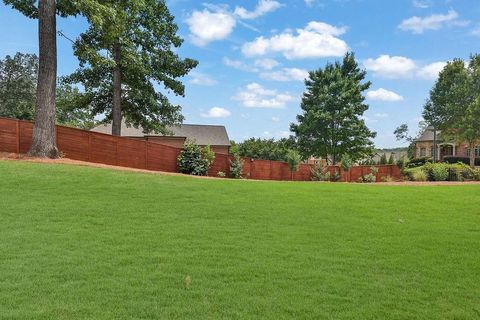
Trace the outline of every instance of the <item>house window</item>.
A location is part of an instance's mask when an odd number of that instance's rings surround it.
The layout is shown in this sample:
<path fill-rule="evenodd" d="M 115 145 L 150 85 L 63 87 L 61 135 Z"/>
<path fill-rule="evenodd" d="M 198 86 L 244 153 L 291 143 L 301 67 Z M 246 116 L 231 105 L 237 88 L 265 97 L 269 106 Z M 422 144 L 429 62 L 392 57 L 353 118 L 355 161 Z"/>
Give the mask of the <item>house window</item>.
<path fill-rule="evenodd" d="M 426 157 L 426 148 L 420 148 L 420 157 Z"/>
<path fill-rule="evenodd" d="M 477 146 L 475 149 L 475 157 L 480 157 L 480 146 Z M 469 148 L 466 149 L 467 157 L 471 157 L 470 156 L 471 149 Z"/>

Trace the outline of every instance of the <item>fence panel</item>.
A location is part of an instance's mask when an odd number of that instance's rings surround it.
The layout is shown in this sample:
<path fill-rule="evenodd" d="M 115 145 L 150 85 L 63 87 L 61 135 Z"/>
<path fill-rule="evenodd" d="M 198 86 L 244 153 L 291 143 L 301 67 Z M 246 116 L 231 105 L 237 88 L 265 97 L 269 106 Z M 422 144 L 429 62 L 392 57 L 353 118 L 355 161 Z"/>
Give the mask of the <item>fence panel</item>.
<path fill-rule="evenodd" d="M 71 128 L 57 126 L 57 145 L 59 150 L 63 153 L 66 158 L 78 160 L 83 161 L 89 161 L 90 159 L 89 152 L 90 154 L 90 147 L 89 142 L 90 132 Z"/>
<path fill-rule="evenodd" d="M 142 169 L 146 169 L 146 142 L 142 140 L 127 139 L 121 138 L 117 138 L 117 165 L 122 166 Z"/>
<path fill-rule="evenodd" d="M 95 133 L 91 133 L 90 152 L 90 161 L 92 162 L 113 165 L 117 165 L 117 141 L 116 137 L 111 136 L 103 134 Z"/>
<path fill-rule="evenodd" d="M 177 163 L 177 158 L 180 153 L 181 149 L 179 149 L 174 147 L 168 146 L 153 142 L 147 142 L 147 164 L 146 166 L 148 170 L 170 172 L 178 172 Z"/>
<path fill-rule="evenodd" d="M 27 153 L 30 147 L 32 139 L 33 129 L 33 123 L 31 122 L 23 121 L 19 121 L 19 145 L 20 153 Z"/>
<path fill-rule="evenodd" d="M 18 140 L 19 136 L 18 132 L 19 128 L 19 122 L 0 118 L 0 141 L 1 151 L 6 152 L 10 152 L 14 153 L 19 152 L 19 142 Z"/>
<path fill-rule="evenodd" d="M 253 160 L 251 163 L 251 173 L 250 177 L 251 179 L 262 180 L 270 180 L 271 178 L 271 161 L 265 160 Z"/>
<path fill-rule="evenodd" d="M 225 173 L 227 177 L 228 176 L 230 172 L 229 167 L 229 161 L 230 157 L 229 155 L 216 153 L 215 155 L 215 159 L 212 165 L 209 170 L 208 175 L 214 177 L 218 176 L 218 173 L 221 172 Z"/>

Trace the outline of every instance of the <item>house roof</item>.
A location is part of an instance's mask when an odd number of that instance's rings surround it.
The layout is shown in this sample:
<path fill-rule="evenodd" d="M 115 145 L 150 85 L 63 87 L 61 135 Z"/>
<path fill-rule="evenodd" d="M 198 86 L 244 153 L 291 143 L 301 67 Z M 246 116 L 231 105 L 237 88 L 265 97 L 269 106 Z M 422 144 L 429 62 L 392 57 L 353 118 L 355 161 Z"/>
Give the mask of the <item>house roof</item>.
<path fill-rule="evenodd" d="M 225 127 L 220 125 L 208 125 L 186 124 L 180 124 L 182 125 L 169 127 L 168 128 L 172 133 L 172 137 L 184 138 L 190 140 L 195 140 L 198 145 L 227 146 L 231 146 L 230 141 Z M 142 127 L 135 128 L 133 127 L 128 127 L 125 122 L 122 122 L 121 131 L 121 136 L 128 137 L 158 137 L 167 136 L 169 135 L 157 134 L 153 133 L 145 134 Z M 102 124 L 92 129 L 91 131 L 108 134 L 111 134 L 112 130 L 112 126 L 110 122 L 109 124 Z"/>
<path fill-rule="evenodd" d="M 430 127 L 430 126 L 426 128 L 419 137 L 415 139 L 416 142 L 429 141 L 433 141 L 434 139 L 434 134 L 433 127 Z M 437 140 L 441 141 L 440 133 L 441 135 L 441 131 L 437 130 Z"/>

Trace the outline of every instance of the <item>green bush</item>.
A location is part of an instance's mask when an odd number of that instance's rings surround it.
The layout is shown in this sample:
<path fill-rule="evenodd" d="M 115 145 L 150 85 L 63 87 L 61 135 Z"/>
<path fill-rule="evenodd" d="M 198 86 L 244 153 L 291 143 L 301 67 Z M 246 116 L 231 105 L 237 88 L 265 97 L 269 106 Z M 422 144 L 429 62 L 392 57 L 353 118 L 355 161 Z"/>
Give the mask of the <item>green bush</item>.
<path fill-rule="evenodd" d="M 235 154 L 233 160 L 230 160 L 230 174 L 232 178 L 237 179 L 241 179 L 243 174 L 243 172 L 244 160 L 237 154 Z"/>
<path fill-rule="evenodd" d="M 427 173 L 424 170 L 420 169 L 418 170 L 416 170 L 412 171 L 412 180 L 415 181 L 427 181 L 428 179 Z"/>
<path fill-rule="evenodd" d="M 476 181 L 480 181 L 480 168 L 477 168 L 472 170 L 472 179 Z"/>
<path fill-rule="evenodd" d="M 445 181 L 448 179 L 449 175 L 449 171 L 447 167 L 447 166 L 442 163 L 435 163 L 434 165 L 433 163 L 429 172 L 431 174 L 431 178 L 435 181 Z"/>
<path fill-rule="evenodd" d="M 302 161 L 301 155 L 295 150 L 288 150 L 287 154 L 286 155 L 286 162 L 287 162 L 289 167 L 292 172 L 292 173 L 298 171 L 299 166 L 301 161 Z"/>
<path fill-rule="evenodd" d="M 376 181 L 376 176 L 379 170 L 377 167 L 372 166 L 371 168 L 370 166 L 371 173 L 365 175 L 359 178 L 359 182 L 366 183 L 375 183 Z"/>
<path fill-rule="evenodd" d="M 208 171 L 215 158 L 215 153 L 211 150 L 210 146 L 201 147 L 197 145 L 194 141 L 187 141 L 179 155 L 177 159 L 178 166 L 181 173 L 202 176 L 206 176 L 208 173 Z"/>
<path fill-rule="evenodd" d="M 330 181 L 331 176 L 329 171 L 328 170 L 323 164 L 324 163 L 319 162 L 319 163 L 312 167 L 311 170 L 312 177 L 312 181 Z"/>
<path fill-rule="evenodd" d="M 414 158 L 410 160 L 408 164 L 408 168 L 413 168 L 422 166 L 428 162 L 432 161 L 431 160 L 431 158 L 427 157 L 423 157 L 419 158 Z"/>

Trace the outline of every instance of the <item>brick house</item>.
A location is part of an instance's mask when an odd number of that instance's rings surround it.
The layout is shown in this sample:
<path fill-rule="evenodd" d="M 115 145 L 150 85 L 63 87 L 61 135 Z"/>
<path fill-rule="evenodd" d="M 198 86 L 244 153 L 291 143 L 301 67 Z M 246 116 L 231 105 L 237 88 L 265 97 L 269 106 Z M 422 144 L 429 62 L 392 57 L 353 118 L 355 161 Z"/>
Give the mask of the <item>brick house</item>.
<path fill-rule="evenodd" d="M 441 135 L 441 131 L 437 130 L 437 159 L 441 161 L 446 157 L 450 156 L 465 157 L 470 157 L 470 153 L 471 151 L 468 143 L 458 143 L 454 141 L 443 141 Z M 424 157 L 433 157 L 434 139 L 434 133 L 432 127 L 428 127 L 415 141 L 415 157 L 419 158 Z M 475 148 L 474 152 L 476 157 L 480 157 L 480 145 Z"/>
<path fill-rule="evenodd" d="M 145 134 L 142 128 L 129 127 L 122 121 L 121 136 L 137 139 L 143 139 L 149 141 L 156 142 L 178 148 L 182 148 L 186 140 L 194 140 L 200 146 L 210 145 L 214 152 L 222 154 L 229 154 L 231 144 L 225 127 L 217 125 L 206 125 L 184 124 L 167 128 L 172 132 L 172 135 L 165 135 L 152 133 L 150 134 Z M 108 134 L 111 134 L 112 130 L 112 124 L 101 124 L 90 131 Z"/>

